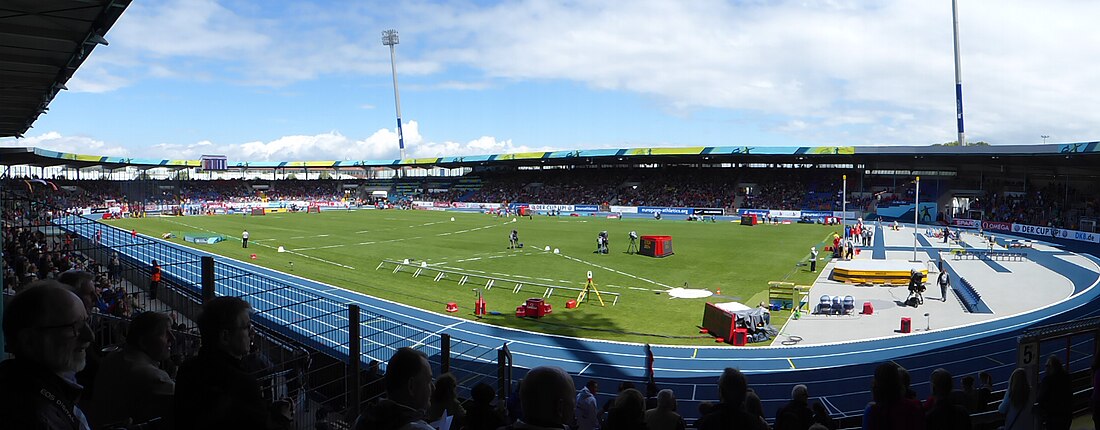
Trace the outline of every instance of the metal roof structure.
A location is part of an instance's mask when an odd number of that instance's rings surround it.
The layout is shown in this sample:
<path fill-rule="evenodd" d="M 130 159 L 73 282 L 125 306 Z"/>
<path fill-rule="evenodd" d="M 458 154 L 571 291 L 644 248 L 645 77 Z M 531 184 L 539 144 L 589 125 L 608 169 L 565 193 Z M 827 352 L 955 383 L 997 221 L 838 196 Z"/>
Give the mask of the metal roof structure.
<path fill-rule="evenodd" d="M 61 90 L 67 89 L 65 85 L 97 45 L 109 43 L 104 37 L 132 0 L 5 0 L 0 5 L 0 137 L 22 137 L 42 113 L 47 112 L 49 104 Z"/>
<path fill-rule="evenodd" d="M 820 165 L 860 164 L 869 169 L 921 170 L 930 169 L 996 173 L 1025 172 L 1064 175 L 1100 176 L 1100 142 L 1078 142 L 1080 143 L 954 147 L 948 146 L 762 147 L 740 146 L 646 148 L 577 150 L 409 159 L 340 161 L 229 161 L 228 170 L 356 169 L 417 167 L 427 168 L 551 166 L 738 163 Z M 0 166 L 25 165 L 39 167 L 63 166 L 73 168 L 103 167 L 109 169 L 132 167 L 143 169 L 157 168 L 182 169 L 201 167 L 201 160 L 144 159 L 64 153 L 38 148 L 19 148 L 0 148 Z"/>

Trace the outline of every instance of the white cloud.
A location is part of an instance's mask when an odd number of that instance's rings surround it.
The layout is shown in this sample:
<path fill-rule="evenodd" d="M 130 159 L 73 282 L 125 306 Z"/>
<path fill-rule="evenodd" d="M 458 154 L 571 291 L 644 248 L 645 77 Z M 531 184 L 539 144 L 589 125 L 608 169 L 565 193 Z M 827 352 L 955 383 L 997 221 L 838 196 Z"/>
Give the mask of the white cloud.
<path fill-rule="evenodd" d="M 35 147 L 69 153 L 160 159 L 196 159 L 205 154 L 226 155 L 231 162 L 244 161 L 314 161 L 337 160 L 388 160 L 400 158 L 396 130 L 380 129 L 368 137 L 357 140 L 335 131 L 313 135 L 284 136 L 268 142 L 258 141 L 238 143 L 221 143 L 205 140 L 189 144 L 173 143 L 160 143 L 132 151 L 120 146 L 82 136 L 63 136 L 55 131 L 19 140 L 13 139 L 0 139 L 0 146 Z M 466 142 L 426 142 L 420 133 L 418 121 L 409 121 L 403 128 L 408 157 L 433 157 L 494 154 L 552 150 L 546 147 L 538 148 L 515 144 L 510 140 L 500 140 L 490 135 Z"/>
<path fill-rule="evenodd" d="M 0 146 L 11 147 L 36 147 L 61 152 L 78 154 L 125 157 L 131 156 L 130 150 L 120 145 L 113 144 L 85 136 L 64 136 L 54 130 L 35 136 L 30 136 L 20 139 L 8 138 L 0 139 Z"/>
<path fill-rule="evenodd" d="M 401 32 L 399 73 L 422 78 L 404 88 L 426 91 L 488 89 L 504 81 L 511 85 L 550 81 L 576 82 L 598 90 L 640 94 L 660 104 L 672 117 L 689 118 L 694 110 L 713 109 L 761 118 L 761 129 L 816 144 L 928 144 L 955 139 L 955 116 L 951 10 L 949 2 L 858 0 L 717 1 L 670 2 L 663 0 L 548 2 L 540 0 L 514 0 L 495 4 L 399 2 L 382 9 L 373 4 L 233 2 L 225 6 L 213 0 L 135 1 L 107 36 L 112 43 L 108 49 L 97 49 L 71 82 L 76 91 L 106 92 L 148 76 L 181 79 L 213 79 L 250 85 L 282 85 L 334 75 L 389 76 L 389 55 L 379 42 L 378 30 L 396 26 Z M 1052 135 L 1051 141 L 1094 140 L 1100 133 L 1100 114 L 1088 95 L 1095 92 L 1095 58 L 1100 58 L 1100 32 L 1094 32 L 1093 17 L 1100 16 L 1100 2 L 1006 0 L 960 3 L 960 24 L 967 131 L 972 138 L 1003 143 L 1037 142 L 1041 134 Z M 272 148 L 311 148 L 328 155 L 377 153 L 372 139 L 381 139 L 378 133 L 350 148 L 340 135 L 289 136 L 275 141 L 248 144 L 248 155 L 273 156 Z M 448 143 L 427 143 L 433 151 L 449 150 Z M 468 149 L 472 142 L 453 144 Z"/>

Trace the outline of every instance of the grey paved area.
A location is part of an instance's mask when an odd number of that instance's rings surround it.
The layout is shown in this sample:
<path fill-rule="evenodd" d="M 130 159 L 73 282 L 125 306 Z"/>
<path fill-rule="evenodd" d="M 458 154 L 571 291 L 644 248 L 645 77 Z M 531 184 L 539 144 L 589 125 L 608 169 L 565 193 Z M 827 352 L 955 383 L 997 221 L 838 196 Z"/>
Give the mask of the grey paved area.
<path fill-rule="evenodd" d="M 855 311 L 850 315 L 824 315 L 803 313 L 801 318 L 787 322 L 773 346 L 778 346 L 791 335 L 802 337 L 799 345 L 821 344 L 906 335 L 899 332 L 901 318 L 910 317 L 913 331 L 937 330 L 982 322 L 1038 308 L 1068 298 L 1073 292 L 1073 285 L 1068 278 L 1030 259 L 1019 261 L 996 261 L 1006 272 L 998 272 L 992 265 L 980 260 L 953 260 L 949 250 L 961 247 L 956 243 L 947 244 L 929 236 L 930 247 L 918 245 L 917 258 L 929 267 L 929 274 L 924 304 L 915 308 L 902 305 L 908 295 L 907 286 L 858 286 L 829 280 L 835 261 L 825 265 L 809 293 L 809 305 L 814 308 L 822 295 L 851 295 L 855 300 Z M 935 282 L 937 275 L 936 260 L 942 258 L 957 273 L 953 283 L 957 285 L 960 276 L 968 279 L 992 313 L 969 313 L 957 293 L 950 289 L 945 302 Z M 886 246 L 887 261 L 907 261 L 913 258 L 913 228 L 904 226 L 900 231 L 882 230 Z M 1043 253 L 1096 271 L 1100 268 L 1085 258 L 1045 245 L 1038 244 L 1028 253 Z M 963 233 L 962 241 L 973 248 L 988 249 L 988 242 L 975 234 Z M 870 302 L 875 309 L 872 315 L 861 315 L 864 302 Z M 855 260 L 870 262 L 872 253 L 866 248 Z M 996 245 L 995 250 L 1008 251 Z"/>

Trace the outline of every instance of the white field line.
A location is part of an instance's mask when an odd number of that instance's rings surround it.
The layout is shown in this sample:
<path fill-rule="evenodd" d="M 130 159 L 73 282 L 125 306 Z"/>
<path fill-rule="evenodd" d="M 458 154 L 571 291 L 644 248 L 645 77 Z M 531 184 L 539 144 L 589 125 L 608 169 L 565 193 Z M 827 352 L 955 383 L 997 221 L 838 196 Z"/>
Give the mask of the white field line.
<path fill-rule="evenodd" d="M 617 270 L 573 257 L 563 254 L 557 254 L 565 258 L 605 270 L 642 281 L 648 283 L 663 287 L 667 290 L 672 289 L 672 287 L 662 283 Z"/>
<path fill-rule="evenodd" d="M 305 258 L 340 267 L 352 270 L 356 270 L 354 267 L 323 259 L 319 258 L 296 252 L 292 250 L 284 250 L 285 252 Z M 223 234 L 209 229 L 197 227 L 174 220 L 168 219 L 169 222 L 185 226 L 191 228 L 218 234 Z M 259 243 L 257 243 L 258 246 L 262 246 L 273 249 L 276 249 L 276 247 Z"/>
<path fill-rule="evenodd" d="M 343 247 L 348 246 L 354 246 L 380 244 L 414 240 L 425 238 L 422 236 L 417 236 L 415 237 L 402 238 L 379 241 L 372 241 L 349 244 L 327 245 L 329 246 L 297 248 L 293 251 L 305 251 L 319 249 L 326 249 Z M 498 227 L 502 225 L 510 224 L 515 221 L 509 221 L 502 224 L 496 224 L 453 232 L 448 232 L 436 234 L 435 236 L 443 236 L 470 232 L 489 228 Z M 428 223 L 417 226 L 409 226 L 414 228 L 424 226 L 441 223 L 442 222 L 436 222 L 432 223 Z"/>

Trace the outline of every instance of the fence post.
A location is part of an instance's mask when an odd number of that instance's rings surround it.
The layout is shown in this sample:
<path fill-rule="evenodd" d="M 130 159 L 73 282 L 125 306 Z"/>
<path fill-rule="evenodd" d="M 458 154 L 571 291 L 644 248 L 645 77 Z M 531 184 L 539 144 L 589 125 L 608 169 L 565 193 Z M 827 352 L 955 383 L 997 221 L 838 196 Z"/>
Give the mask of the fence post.
<path fill-rule="evenodd" d="M 451 340 L 451 336 L 447 333 L 442 334 L 440 339 L 441 345 L 440 344 L 441 352 L 440 356 L 441 366 L 441 373 L 446 373 L 450 371 L 450 362 Z"/>
<path fill-rule="evenodd" d="M 360 368 L 361 358 L 360 307 L 355 304 L 348 304 L 348 324 L 349 356 L 347 366 L 347 379 L 346 377 L 348 406 L 347 412 L 348 418 L 348 422 L 352 422 L 359 415 L 360 395 Z"/>
<path fill-rule="evenodd" d="M 201 259 L 201 276 L 202 300 L 204 304 L 211 300 L 215 297 L 215 278 L 214 261 L 213 257 L 207 256 L 203 256 Z"/>
<path fill-rule="evenodd" d="M 498 370 L 497 374 L 498 388 L 498 398 L 506 401 L 510 394 L 512 374 L 512 356 L 506 343 L 498 351 Z"/>

